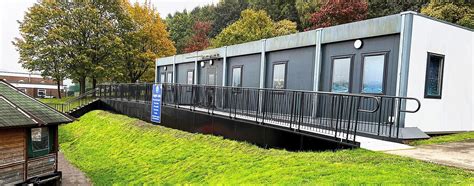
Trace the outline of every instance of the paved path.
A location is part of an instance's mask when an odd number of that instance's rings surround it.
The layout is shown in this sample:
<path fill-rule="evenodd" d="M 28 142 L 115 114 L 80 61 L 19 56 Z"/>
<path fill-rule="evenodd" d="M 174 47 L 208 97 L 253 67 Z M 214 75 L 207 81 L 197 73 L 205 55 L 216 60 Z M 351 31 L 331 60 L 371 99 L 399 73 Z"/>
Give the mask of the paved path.
<path fill-rule="evenodd" d="M 474 140 L 470 140 L 462 142 L 457 142 L 442 144 L 429 145 L 425 145 L 419 146 L 413 149 L 400 150 L 384 151 L 387 153 L 399 155 L 413 158 L 440 164 L 450 166 L 457 167 L 465 169 L 474 170 Z"/>
<path fill-rule="evenodd" d="M 65 159 L 63 153 L 59 152 L 58 155 L 58 167 L 59 171 L 62 171 L 62 185 L 67 186 L 73 185 L 74 186 L 90 186 L 92 185 L 90 181 L 85 175 L 85 174 L 75 167 Z"/>

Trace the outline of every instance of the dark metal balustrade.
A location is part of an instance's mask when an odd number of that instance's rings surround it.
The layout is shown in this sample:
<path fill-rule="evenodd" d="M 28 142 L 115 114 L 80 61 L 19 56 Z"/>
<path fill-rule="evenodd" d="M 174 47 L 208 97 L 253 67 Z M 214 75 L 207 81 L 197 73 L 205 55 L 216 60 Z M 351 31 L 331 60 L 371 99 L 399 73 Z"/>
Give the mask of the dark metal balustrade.
<path fill-rule="evenodd" d="M 235 119 L 253 121 L 260 124 L 287 128 L 297 131 L 301 131 L 330 136 L 342 140 L 355 143 L 355 135 L 362 135 L 378 137 L 389 139 L 398 139 L 404 122 L 404 113 L 416 113 L 420 107 L 419 101 L 413 98 L 377 95 L 353 94 L 289 90 L 232 87 L 216 86 L 173 84 L 163 84 L 163 105 L 204 112 L 217 115 L 226 116 Z M 96 91 L 98 97 L 102 99 L 116 99 L 124 101 L 132 101 L 150 103 L 153 84 L 145 84 L 107 84 L 99 85 Z M 415 110 L 404 110 L 407 101 L 414 101 L 417 105 Z"/>

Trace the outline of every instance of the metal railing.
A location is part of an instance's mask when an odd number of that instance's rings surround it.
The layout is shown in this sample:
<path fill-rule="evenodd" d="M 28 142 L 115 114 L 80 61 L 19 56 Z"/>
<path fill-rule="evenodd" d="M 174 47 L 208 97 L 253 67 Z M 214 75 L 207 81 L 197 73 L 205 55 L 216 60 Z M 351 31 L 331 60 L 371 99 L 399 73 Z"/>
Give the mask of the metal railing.
<path fill-rule="evenodd" d="M 398 139 L 404 123 L 404 114 L 418 112 L 421 103 L 416 99 L 412 98 L 378 95 L 354 94 L 290 90 L 249 88 L 217 86 L 174 84 L 163 84 L 163 96 L 162 101 L 163 105 L 171 106 L 225 116 L 235 119 L 251 121 L 261 124 L 266 124 L 298 131 L 309 132 L 329 136 L 350 142 L 355 142 L 355 135 L 361 135 L 373 136 L 390 139 Z M 107 84 L 99 85 L 97 90 L 99 98 L 150 103 L 153 84 Z M 404 110 L 407 101 L 416 101 L 417 107 L 413 110 Z"/>
<path fill-rule="evenodd" d="M 50 106 L 61 112 L 68 113 L 91 103 L 97 100 L 98 99 L 97 94 L 97 90 L 99 89 L 95 88 L 97 89 L 92 89 L 79 96 L 69 100 L 64 103 L 46 103 Z"/>

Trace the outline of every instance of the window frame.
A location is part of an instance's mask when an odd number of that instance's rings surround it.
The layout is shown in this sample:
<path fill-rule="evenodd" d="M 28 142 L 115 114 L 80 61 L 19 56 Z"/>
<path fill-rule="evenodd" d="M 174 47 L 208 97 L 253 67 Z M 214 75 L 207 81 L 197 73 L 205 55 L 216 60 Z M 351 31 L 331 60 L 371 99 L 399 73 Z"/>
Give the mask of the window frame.
<path fill-rule="evenodd" d="M 37 89 L 37 95 L 39 98 L 40 94 L 38 93 L 43 92 L 44 92 L 44 95 L 42 96 L 46 96 L 46 89 Z"/>
<path fill-rule="evenodd" d="M 387 79 L 388 67 L 387 69 L 389 55 L 389 51 L 381 51 L 377 52 L 361 53 L 361 65 L 360 88 L 360 92 L 361 94 L 378 95 L 385 95 L 387 90 L 387 82 L 386 84 Z M 365 61 L 365 57 L 370 56 L 380 56 L 378 55 L 383 55 L 384 57 L 383 67 L 382 86 L 382 92 L 378 93 L 375 93 L 363 92 L 364 74 Z"/>
<path fill-rule="evenodd" d="M 280 65 L 285 65 L 284 74 L 284 81 L 283 88 L 280 89 L 282 89 L 287 89 L 287 83 L 288 75 L 287 77 L 288 69 L 288 61 L 277 61 L 272 63 L 272 70 L 271 83 L 272 81 L 271 88 L 274 89 L 278 89 L 280 88 L 274 88 L 274 83 L 275 83 L 274 79 L 275 71 L 275 66 Z"/>
<path fill-rule="evenodd" d="M 193 85 L 194 83 L 194 70 L 188 70 L 186 73 L 186 84 L 188 85 Z M 189 75 L 190 71 L 192 74 L 192 83 L 190 84 L 189 83 L 188 79 L 189 81 Z"/>
<path fill-rule="evenodd" d="M 442 97 L 443 83 L 444 75 L 444 71 L 445 55 L 436 53 L 428 52 L 427 53 L 427 58 L 426 67 L 425 78 L 424 97 L 424 98 L 431 99 L 441 99 Z M 431 57 L 431 56 L 435 56 L 443 58 L 442 59 L 439 70 L 440 76 L 438 77 L 440 82 L 439 83 L 439 95 L 429 95 L 428 92 L 428 83 L 429 65 Z"/>
<path fill-rule="evenodd" d="M 28 133 L 27 131 L 28 136 L 27 141 L 27 156 L 30 158 L 35 158 L 44 156 L 52 153 L 57 150 L 55 146 L 53 145 L 56 143 L 57 137 L 56 139 L 56 134 L 57 130 L 51 127 L 44 126 L 42 127 L 35 127 L 29 128 Z M 48 136 L 47 139 L 47 148 L 37 150 L 33 149 L 32 129 L 34 128 L 45 128 L 47 131 Z"/>
<path fill-rule="evenodd" d="M 173 82 L 173 72 L 166 72 L 166 81 L 167 79 L 166 83 L 172 84 Z M 168 75 L 172 74 L 171 75 L 171 76 Z M 170 80 L 171 78 L 171 82 Z"/>
<path fill-rule="evenodd" d="M 162 84 L 167 82 L 166 79 L 166 72 L 161 72 L 160 75 L 160 79 L 159 83 L 163 83 Z"/>
<path fill-rule="evenodd" d="M 353 74 L 354 58 L 355 54 L 348 54 L 346 55 L 342 55 L 332 56 L 331 58 L 330 75 L 329 80 L 330 78 L 329 84 L 330 82 L 329 86 L 330 92 L 333 92 L 333 84 L 334 68 L 334 64 L 335 60 L 340 59 L 350 58 L 349 77 L 349 84 L 348 91 L 346 92 L 337 92 L 340 93 L 351 93 L 353 86 Z"/>
<path fill-rule="evenodd" d="M 232 76 L 231 81 L 231 86 L 234 87 L 243 87 L 242 84 L 243 76 L 242 78 L 243 72 L 243 65 L 234 65 L 236 66 L 232 66 L 232 70 L 231 73 L 232 71 L 231 78 Z M 240 70 L 240 77 L 239 75 L 240 86 L 235 86 L 233 85 L 234 81 L 234 69 L 236 69 L 239 68 Z"/>

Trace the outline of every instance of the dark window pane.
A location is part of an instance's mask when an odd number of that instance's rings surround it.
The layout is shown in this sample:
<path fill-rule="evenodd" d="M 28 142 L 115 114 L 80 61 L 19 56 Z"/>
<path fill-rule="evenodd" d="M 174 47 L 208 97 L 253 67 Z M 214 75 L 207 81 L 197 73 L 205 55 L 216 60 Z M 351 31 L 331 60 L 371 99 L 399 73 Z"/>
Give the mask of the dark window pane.
<path fill-rule="evenodd" d="M 442 72 L 444 58 L 441 56 L 434 55 L 430 54 L 428 58 L 427 68 L 426 83 L 425 87 L 426 89 L 425 91 L 427 96 L 436 97 L 440 97 L 441 95 Z"/>
<path fill-rule="evenodd" d="M 384 71 L 385 55 L 377 55 L 375 56 L 365 56 L 364 59 L 363 69 L 363 73 L 362 92 L 365 93 L 383 93 L 383 85 Z"/>
<path fill-rule="evenodd" d="M 49 147 L 49 133 L 48 128 L 44 127 L 42 128 L 32 128 L 31 131 L 31 143 L 33 152 L 41 151 L 43 150 L 47 150 Z"/>
<path fill-rule="evenodd" d="M 350 74 L 351 58 L 342 58 L 338 59 L 335 59 L 333 62 L 332 81 L 332 84 L 331 89 L 332 87 L 332 92 L 349 92 L 350 76 Z"/>
<path fill-rule="evenodd" d="M 243 70 L 239 67 L 235 67 L 237 68 L 233 68 L 232 81 L 232 86 L 235 87 L 239 87 L 243 86 L 241 84 L 241 70 Z"/>
<path fill-rule="evenodd" d="M 285 88 L 286 66 L 286 64 L 275 64 L 273 70 L 273 88 L 278 89 L 283 89 Z"/>

